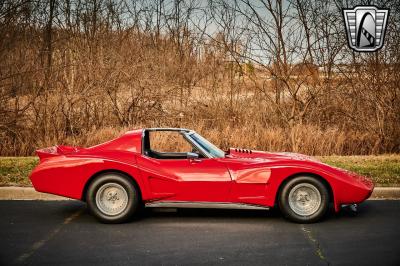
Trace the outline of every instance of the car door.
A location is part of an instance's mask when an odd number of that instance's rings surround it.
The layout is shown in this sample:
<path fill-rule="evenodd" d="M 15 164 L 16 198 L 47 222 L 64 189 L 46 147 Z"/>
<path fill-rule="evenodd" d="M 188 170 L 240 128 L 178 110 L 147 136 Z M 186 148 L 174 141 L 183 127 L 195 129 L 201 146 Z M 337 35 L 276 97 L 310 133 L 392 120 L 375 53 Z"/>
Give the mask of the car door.
<path fill-rule="evenodd" d="M 226 166 L 217 159 L 204 156 L 180 131 L 167 131 L 156 131 L 144 132 L 143 141 L 143 151 L 137 162 L 152 194 L 154 199 L 159 199 L 171 201 L 193 201 L 216 202 L 225 202 L 228 198 L 231 182 L 230 174 Z M 188 157 L 188 153 L 194 155 Z"/>
<path fill-rule="evenodd" d="M 173 201 L 218 202 L 227 202 L 231 184 L 231 177 L 225 165 L 216 159 L 212 158 L 184 159 L 157 159 L 145 156 L 138 157 L 138 163 L 143 176 L 147 182 L 154 199 Z"/>

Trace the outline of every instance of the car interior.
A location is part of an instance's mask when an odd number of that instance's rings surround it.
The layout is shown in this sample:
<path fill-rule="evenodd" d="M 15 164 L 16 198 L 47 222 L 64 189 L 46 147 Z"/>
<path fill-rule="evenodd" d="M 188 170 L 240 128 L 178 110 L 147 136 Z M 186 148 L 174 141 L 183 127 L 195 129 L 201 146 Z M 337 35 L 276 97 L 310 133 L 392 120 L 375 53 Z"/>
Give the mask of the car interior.
<path fill-rule="evenodd" d="M 192 150 L 187 152 L 165 151 L 160 151 L 154 150 L 153 146 L 152 146 L 150 134 L 154 133 L 145 129 L 143 139 L 143 154 L 149 157 L 157 159 L 189 159 L 191 155 L 196 154 L 198 155 L 198 158 L 204 158 L 204 156 L 194 147 L 188 142 L 185 140 L 186 142 L 192 146 Z M 159 133 L 163 133 L 170 132 L 171 131 L 159 131 Z M 181 134 L 178 132 L 176 132 L 176 134 Z"/>

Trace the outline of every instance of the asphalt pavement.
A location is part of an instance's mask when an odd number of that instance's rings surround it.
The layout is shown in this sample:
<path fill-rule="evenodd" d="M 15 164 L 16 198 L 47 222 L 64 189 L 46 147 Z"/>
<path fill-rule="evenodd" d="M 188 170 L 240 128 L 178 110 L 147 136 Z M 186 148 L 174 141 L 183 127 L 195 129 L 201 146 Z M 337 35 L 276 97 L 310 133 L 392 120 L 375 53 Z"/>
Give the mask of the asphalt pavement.
<path fill-rule="evenodd" d="M 35 265 L 224 265 L 400 265 L 400 200 L 378 200 L 362 203 L 356 215 L 350 211 L 343 211 L 338 214 L 330 214 L 323 222 L 305 225 L 288 222 L 275 210 L 268 211 L 192 209 L 146 210 L 139 218 L 125 224 L 109 225 L 98 223 L 88 212 L 84 203 L 73 201 L 0 201 L 0 265 L 22 264 Z"/>

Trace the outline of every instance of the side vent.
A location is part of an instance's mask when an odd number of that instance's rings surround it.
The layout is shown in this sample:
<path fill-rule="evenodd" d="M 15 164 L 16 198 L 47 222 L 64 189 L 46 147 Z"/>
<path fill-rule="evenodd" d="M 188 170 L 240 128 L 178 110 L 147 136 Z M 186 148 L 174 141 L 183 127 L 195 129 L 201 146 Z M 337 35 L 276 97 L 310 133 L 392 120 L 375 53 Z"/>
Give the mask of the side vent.
<path fill-rule="evenodd" d="M 243 153 L 247 153 L 252 154 L 252 150 L 245 149 L 241 149 L 235 148 L 235 152 Z"/>

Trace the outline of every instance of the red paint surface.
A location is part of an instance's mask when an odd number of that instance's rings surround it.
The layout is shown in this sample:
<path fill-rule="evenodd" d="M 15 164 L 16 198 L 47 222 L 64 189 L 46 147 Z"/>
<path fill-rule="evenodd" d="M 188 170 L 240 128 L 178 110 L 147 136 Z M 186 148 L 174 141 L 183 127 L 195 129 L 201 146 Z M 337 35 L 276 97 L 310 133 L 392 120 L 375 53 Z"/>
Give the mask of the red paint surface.
<path fill-rule="evenodd" d="M 373 182 L 366 178 L 319 162 L 310 157 L 304 155 L 288 153 L 273 153 L 235 149 L 230 149 L 229 154 L 224 158 L 210 158 L 195 160 L 184 159 L 172 160 L 163 160 L 146 157 L 141 152 L 143 130 L 131 131 L 116 139 L 90 148 L 74 148 L 62 146 L 44 149 L 37 152 L 41 160 L 39 165 L 34 169 L 30 176 L 32 183 L 37 191 L 59 195 L 82 200 L 85 186 L 96 174 L 106 171 L 116 170 L 127 174 L 138 184 L 144 201 L 201 201 L 247 203 L 268 206 L 274 206 L 279 187 L 286 179 L 298 174 L 313 174 L 324 180 L 330 185 L 333 194 L 335 209 L 339 210 L 341 204 L 360 203 L 369 197 L 373 189 Z"/>

